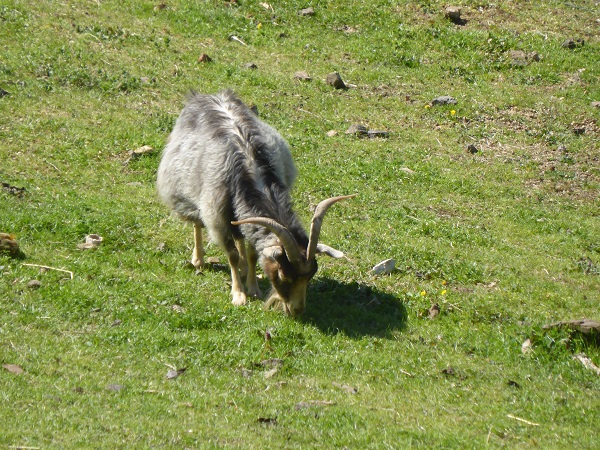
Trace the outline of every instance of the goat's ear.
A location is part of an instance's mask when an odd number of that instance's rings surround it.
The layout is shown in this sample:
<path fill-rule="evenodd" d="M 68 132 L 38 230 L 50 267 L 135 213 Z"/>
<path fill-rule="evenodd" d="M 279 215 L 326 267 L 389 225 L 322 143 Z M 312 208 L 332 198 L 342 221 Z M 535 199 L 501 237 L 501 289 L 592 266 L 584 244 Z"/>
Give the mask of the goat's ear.
<path fill-rule="evenodd" d="M 271 260 L 275 261 L 282 256 L 284 251 L 282 246 L 272 246 L 264 249 L 262 253 L 266 257 Z"/>
<path fill-rule="evenodd" d="M 317 246 L 316 253 L 319 254 L 325 254 L 336 259 L 344 257 L 344 253 L 331 247 L 321 243 L 320 242 Z"/>

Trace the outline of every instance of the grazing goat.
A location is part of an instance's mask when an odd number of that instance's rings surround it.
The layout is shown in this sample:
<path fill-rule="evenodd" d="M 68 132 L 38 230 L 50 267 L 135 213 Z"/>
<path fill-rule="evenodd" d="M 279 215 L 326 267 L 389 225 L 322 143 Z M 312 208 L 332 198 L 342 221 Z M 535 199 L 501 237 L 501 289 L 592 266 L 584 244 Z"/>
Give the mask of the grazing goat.
<path fill-rule="evenodd" d="M 157 183 L 159 193 L 165 203 L 183 219 L 193 223 L 195 243 L 191 263 L 200 270 L 204 264 L 204 253 L 202 241 L 202 228 L 206 227 L 211 239 L 226 251 L 231 271 L 233 305 L 246 304 L 246 295 L 262 296 L 256 278 L 256 266 L 257 260 L 272 284 L 272 289 L 264 308 L 280 304 L 288 315 L 297 316 L 305 310 L 307 284 L 317 271 L 316 253 L 324 253 L 335 258 L 343 257 L 343 253 L 318 242 L 323 216 L 334 202 L 354 196 L 339 196 L 322 201 L 316 208 L 308 237 L 292 207 L 290 191 L 297 174 L 288 145 L 276 130 L 260 120 L 233 92 L 227 90 L 214 95 L 191 94 L 175 125 L 163 154 L 158 171 Z M 246 275 L 246 292 L 242 285 L 242 275 Z"/>

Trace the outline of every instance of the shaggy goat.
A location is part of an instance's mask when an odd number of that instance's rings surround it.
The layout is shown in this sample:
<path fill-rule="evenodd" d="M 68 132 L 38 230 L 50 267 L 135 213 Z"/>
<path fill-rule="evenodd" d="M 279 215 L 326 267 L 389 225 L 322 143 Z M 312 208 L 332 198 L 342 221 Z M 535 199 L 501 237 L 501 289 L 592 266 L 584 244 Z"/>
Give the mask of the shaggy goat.
<path fill-rule="evenodd" d="M 246 304 L 246 295 L 262 296 L 256 278 L 256 264 L 258 260 L 272 285 L 272 291 L 265 304 L 265 308 L 280 303 L 287 314 L 293 316 L 303 313 L 305 306 L 307 285 L 317 270 L 316 253 L 324 253 L 335 258 L 343 257 L 343 253 L 318 242 L 322 222 L 325 212 L 333 203 L 352 196 L 335 197 L 323 201 L 316 207 L 309 237 L 292 209 L 290 190 L 297 174 L 288 145 L 275 129 L 263 122 L 239 99 L 228 89 L 216 95 L 203 95 L 192 93 L 178 119 L 162 156 L 157 179 L 158 191 L 164 202 L 182 218 L 193 223 L 195 243 L 191 263 L 200 270 L 204 264 L 204 254 L 202 242 L 202 228 L 206 227 L 211 239 L 226 251 L 231 271 L 233 305 Z M 242 285 L 242 275 L 246 275 L 246 293 Z"/>

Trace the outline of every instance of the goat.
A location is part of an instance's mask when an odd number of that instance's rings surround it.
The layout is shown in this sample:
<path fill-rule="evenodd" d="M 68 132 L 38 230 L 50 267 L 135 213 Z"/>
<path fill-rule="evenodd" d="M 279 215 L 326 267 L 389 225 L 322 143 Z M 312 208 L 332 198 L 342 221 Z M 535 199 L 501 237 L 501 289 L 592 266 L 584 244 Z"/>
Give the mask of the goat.
<path fill-rule="evenodd" d="M 290 191 L 298 173 L 288 145 L 275 129 L 262 121 L 229 89 L 214 95 L 203 95 L 192 92 L 174 127 L 163 153 L 158 170 L 157 185 L 162 200 L 184 220 L 192 222 L 194 227 L 194 246 L 191 263 L 200 271 L 204 265 L 204 256 L 202 228 L 207 228 L 210 239 L 225 250 L 231 271 L 232 285 L 231 292 L 233 305 L 245 305 L 248 296 L 262 296 L 256 277 L 257 260 L 271 283 L 272 288 L 264 307 L 281 306 L 288 315 L 297 316 L 305 310 L 307 285 L 317 270 L 316 254 L 323 253 L 335 258 L 343 257 L 343 253 L 318 242 L 322 221 L 327 209 L 336 202 L 355 195 L 333 197 L 320 202 L 315 211 L 308 237 L 292 207 Z M 246 275 L 246 292 L 241 283 Z"/>

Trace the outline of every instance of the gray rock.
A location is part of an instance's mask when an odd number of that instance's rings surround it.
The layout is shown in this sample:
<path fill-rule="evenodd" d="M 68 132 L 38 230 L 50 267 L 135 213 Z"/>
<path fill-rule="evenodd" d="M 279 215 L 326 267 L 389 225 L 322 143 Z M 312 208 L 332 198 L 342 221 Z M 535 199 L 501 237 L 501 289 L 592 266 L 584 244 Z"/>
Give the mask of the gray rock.
<path fill-rule="evenodd" d="M 382 130 L 369 130 L 368 133 L 368 137 L 371 138 L 388 138 L 389 136 L 389 132 Z"/>
<path fill-rule="evenodd" d="M 562 47 L 565 48 L 570 49 L 574 49 L 583 46 L 585 42 L 583 39 L 579 38 L 573 38 L 565 40 L 562 44 Z"/>
<path fill-rule="evenodd" d="M 459 7 L 453 6 L 449 6 L 445 8 L 445 17 L 449 19 L 454 23 L 459 23 L 461 20 L 461 10 Z"/>
<path fill-rule="evenodd" d="M 328 74 L 326 78 L 326 83 L 331 86 L 332 86 L 337 89 L 347 89 L 346 85 L 339 74 L 340 73 L 334 72 L 329 74 Z"/>
<path fill-rule="evenodd" d="M 357 136 L 362 137 L 368 136 L 368 130 L 364 125 L 358 124 L 353 124 L 347 129 L 346 134 L 352 134 Z"/>
<path fill-rule="evenodd" d="M 312 7 L 307 7 L 309 8 L 302 9 L 298 14 L 302 16 L 314 16 L 315 14 L 314 8 Z"/>
<path fill-rule="evenodd" d="M 372 273 L 377 275 L 384 274 L 390 274 L 394 271 L 396 262 L 394 259 L 388 259 L 379 263 L 372 268 Z"/>
<path fill-rule="evenodd" d="M 294 79 L 301 81 L 311 81 L 312 79 L 309 74 L 305 71 L 299 71 L 294 74 Z"/>
<path fill-rule="evenodd" d="M 34 280 L 36 279 L 32 280 L 27 283 L 27 287 L 28 287 L 32 289 L 39 289 L 41 286 L 41 282 L 38 280 Z"/>
<path fill-rule="evenodd" d="M 432 101 L 432 105 L 450 105 L 457 104 L 457 103 L 456 99 L 450 96 L 440 96 L 438 97 L 433 99 Z"/>
<path fill-rule="evenodd" d="M 471 144 L 467 146 L 467 150 L 470 154 L 474 154 L 478 153 L 479 150 L 478 149 L 474 144 Z"/>

